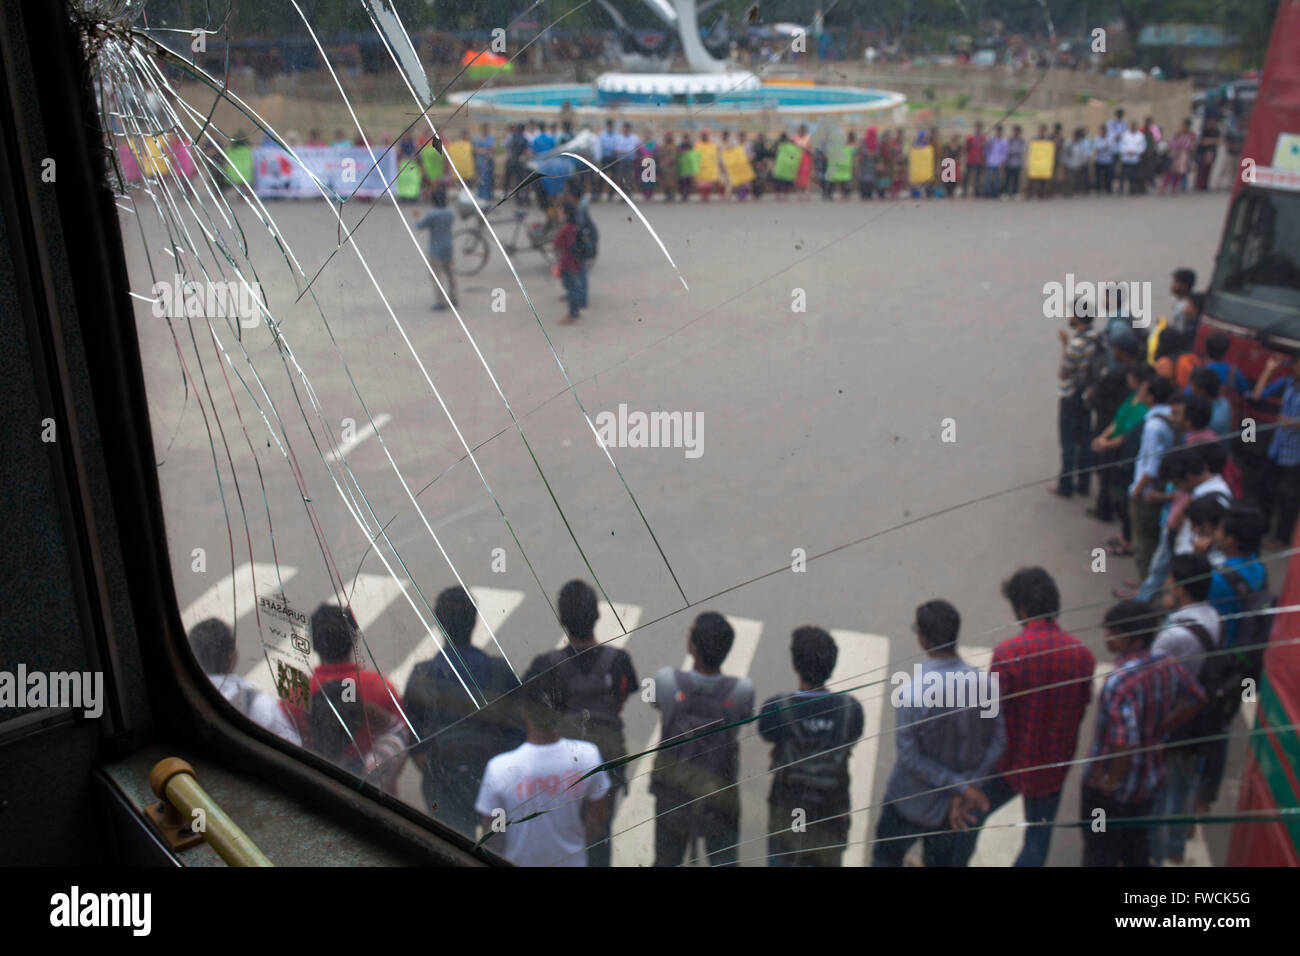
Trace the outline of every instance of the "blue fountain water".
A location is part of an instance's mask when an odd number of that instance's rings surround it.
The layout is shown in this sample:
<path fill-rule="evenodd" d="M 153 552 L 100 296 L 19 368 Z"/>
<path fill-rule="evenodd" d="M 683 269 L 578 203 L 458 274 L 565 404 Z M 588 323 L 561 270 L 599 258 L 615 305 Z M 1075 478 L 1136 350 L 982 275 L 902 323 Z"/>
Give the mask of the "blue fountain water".
<path fill-rule="evenodd" d="M 591 85 L 561 85 L 557 84 L 481 90 L 473 95 L 473 102 L 480 107 L 542 114 L 560 111 L 566 103 L 575 110 L 600 110 L 616 105 L 632 105 L 670 110 L 710 104 L 726 112 L 757 112 L 770 110 L 796 112 L 839 112 L 886 109 L 900 104 L 903 98 L 897 94 L 880 90 L 825 86 L 764 86 L 757 89 L 738 90 L 717 94 L 698 92 L 623 92 L 615 94 L 599 92 Z M 455 103 L 469 94 L 451 97 Z M 663 79 L 671 81 L 673 74 L 665 74 Z"/>

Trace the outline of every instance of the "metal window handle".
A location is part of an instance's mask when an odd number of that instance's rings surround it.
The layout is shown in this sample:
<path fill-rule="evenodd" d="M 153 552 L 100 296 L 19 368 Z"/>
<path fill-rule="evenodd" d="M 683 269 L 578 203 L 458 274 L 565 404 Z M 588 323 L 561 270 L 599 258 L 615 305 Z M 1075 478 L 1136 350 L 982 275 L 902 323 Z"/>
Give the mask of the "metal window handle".
<path fill-rule="evenodd" d="M 161 807 L 147 807 L 147 814 L 163 833 L 175 850 L 205 839 L 229 866 L 274 866 L 242 830 L 215 802 L 198 783 L 191 765 L 178 758 L 166 758 L 155 765 L 149 775 L 150 787 L 162 801 Z M 196 832 L 192 827 L 196 810 L 202 811 L 196 817 L 203 820 L 202 832 Z"/>

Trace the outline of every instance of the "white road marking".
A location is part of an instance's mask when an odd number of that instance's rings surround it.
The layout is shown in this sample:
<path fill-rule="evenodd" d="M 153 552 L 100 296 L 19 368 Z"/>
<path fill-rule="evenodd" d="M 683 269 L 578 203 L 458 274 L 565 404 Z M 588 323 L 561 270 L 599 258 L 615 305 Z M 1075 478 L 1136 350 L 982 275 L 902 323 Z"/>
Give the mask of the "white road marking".
<path fill-rule="evenodd" d="M 258 562 L 251 565 L 245 563 L 236 568 L 233 575 L 226 575 L 182 611 L 182 622 L 187 632 L 196 624 L 205 619 L 216 617 L 232 625 L 253 611 L 255 606 L 254 585 L 256 580 L 258 593 L 268 595 L 278 592 L 280 580 L 287 584 L 297 574 L 297 568 L 281 565 L 278 579 L 275 564 Z M 234 620 L 230 619 L 233 600 Z"/>
<path fill-rule="evenodd" d="M 337 449 L 326 454 L 324 458 L 326 462 L 333 463 L 338 461 L 345 457 L 376 432 L 377 428 L 383 428 L 393 417 L 387 413 L 381 413 L 373 417 L 373 423 L 369 421 L 354 433 L 353 438 L 340 444 Z"/>
<path fill-rule="evenodd" d="M 853 747 L 849 761 L 851 806 L 855 808 L 868 806 L 873 802 L 874 782 L 885 707 L 889 691 L 889 683 L 882 683 L 852 695 L 863 705 L 864 717 L 863 738 Z M 890 642 L 889 637 L 846 630 L 831 630 L 838 648 L 836 667 L 831 679 L 830 690 L 840 690 L 869 683 L 887 682 Z M 865 865 L 870 857 L 870 846 L 861 841 L 867 840 L 874 814 L 869 811 L 851 815 L 849 843 L 844 856 L 845 865 Z"/>
<path fill-rule="evenodd" d="M 484 587 L 471 587 L 470 591 L 479 609 L 479 614 L 471 640 L 472 645 L 495 654 L 499 653 L 493 645 L 488 628 L 501 640 L 500 629 L 504 622 L 520 605 L 526 595 L 522 591 Z M 432 659 L 441 653 L 440 648 L 443 638 L 433 621 L 432 616 L 426 614 L 426 618 L 434 628 L 434 634 L 424 633 L 416 646 L 396 668 L 386 675 L 401 693 L 416 663 Z"/>
<path fill-rule="evenodd" d="M 612 831 L 617 834 L 620 830 L 636 827 L 622 836 L 614 838 L 611 863 L 616 866 L 652 866 L 654 861 L 654 822 L 649 822 L 655 813 L 655 800 L 648 790 L 655 755 L 649 754 L 628 767 L 629 789 L 628 795 L 617 802 Z M 727 619 L 735 633 L 735 640 L 722 669 L 725 674 L 747 677 L 764 627 L 761 621 L 727 615 Z M 659 745 L 662 723 L 660 719 L 648 741 L 633 752 L 651 749 Z M 687 670 L 693 666 L 689 654 L 684 657 L 680 669 Z"/>
<path fill-rule="evenodd" d="M 354 616 L 364 634 L 380 617 L 392 602 L 401 597 L 403 588 L 391 575 L 359 574 L 348 598 Z M 275 696 L 276 692 L 274 677 L 264 657 L 244 676 L 258 689 Z M 314 650 L 309 656 L 309 665 L 313 668 L 319 664 L 319 659 Z M 331 594 L 326 600 L 327 604 L 335 605 L 339 604 L 337 595 Z M 373 667 L 373 661 L 366 660 L 367 665 Z M 378 652 L 378 648 L 370 646 L 370 650 Z M 363 660 L 368 656 L 363 648 Z M 409 582 L 402 582 L 409 588 Z"/>
<path fill-rule="evenodd" d="M 636 626 L 642 614 L 641 606 L 612 602 L 619 620 L 609 613 L 608 605 L 600 605 L 600 614 L 594 630 L 594 635 L 598 643 L 624 650 L 631 635 L 625 632 L 631 632 Z M 557 641 L 556 650 L 567 645 L 567 636 L 562 633 Z M 623 628 L 619 627 L 618 620 L 622 621 Z"/>

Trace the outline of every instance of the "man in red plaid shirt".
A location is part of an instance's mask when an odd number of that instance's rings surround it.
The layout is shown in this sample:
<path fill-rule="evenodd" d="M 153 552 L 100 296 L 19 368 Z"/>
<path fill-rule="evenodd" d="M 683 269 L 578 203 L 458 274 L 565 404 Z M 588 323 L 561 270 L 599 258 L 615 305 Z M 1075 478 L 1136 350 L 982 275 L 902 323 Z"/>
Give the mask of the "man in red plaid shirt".
<path fill-rule="evenodd" d="M 1206 693 L 1174 656 L 1152 649 L 1160 618 L 1146 603 L 1132 600 L 1115 605 L 1105 616 L 1106 646 L 1115 656 L 1115 670 L 1106 679 L 1100 693 L 1091 759 L 1082 787 L 1081 812 L 1085 819 L 1104 821 L 1101 828 L 1085 827 L 1083 866 L 1149 866 L 1148 826 L 1109 826 L 1114 820 L 1149 816 L 1155 796 L 1166 776 L 1162 742 L 1168 733 L 1192 718 L 1206 702 Z"/>
<path fill-rule="evenodd" d="M 1007 746 L 997 769 L 1001 775 L 981 786 L 990 804 L 986 811 L 967 808 L 979 824 L 1018 794 L 1024 797 L 1024 818 L 1030 825 L 1015 866 L 1043 866 L 1046 860 L 1068 766 L 1051 766 L 1074 758 L 1080 725 L 1091 696 L 1091 679 L 1095 665 L 1094 656 L 1082 642 L 1061 630 L 1056 621 L 1060 608 L 1059 592 L 1053 579 L 1043 568 L 1020 568 L 1001 588 L 1018 621 L 1025 621 L 1024 631 L 995 647 L 989 673 L 998 675 L 997 689 L 1006 726 Z"/>

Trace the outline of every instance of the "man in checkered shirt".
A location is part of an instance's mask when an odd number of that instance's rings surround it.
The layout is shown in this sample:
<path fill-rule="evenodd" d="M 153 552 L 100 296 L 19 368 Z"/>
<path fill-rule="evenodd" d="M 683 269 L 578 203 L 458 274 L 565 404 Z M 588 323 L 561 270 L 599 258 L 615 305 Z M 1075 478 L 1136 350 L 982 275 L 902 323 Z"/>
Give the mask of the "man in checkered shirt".
<path fill-rule="evenodd" d="M 1056 622 L 1060 609 L 1060 597 L 1055 582 L 1043 568 L 1020 568 L 1001 588 L 1018 621 L 1024 621 L 1024 631 L 995 647 L 989 673 L 998 675 L 998 689 L 1008 743 L 997 769 L 1000 775 L 981 786 L 990 804 L 986 811 L 975 813 L 978 824 L 1017 795 L 1024 797 L 1024 818 L 1030 825 L 1015 866 L 1044 866 L 1050 846 L 1052 825 L 1056 817 L 1068 766 L 1052 766 L 1074 758 L 1080 725 L 1091 696 L 1091 679 L 1095 665 L 1094 656 L 1082 642 L 1062 630 Z"/>
<path fill-rule="evenodd" d="M 1114 826 L 1112 821 L 1150 816 L 1153 800 L 1165 778 L 1165 757 L 1163 743 L 1169 732 L 1192 718 L 1206 702 L 1206 693 L 1175 656 L 1152 649 L 1160 617 L 1147 604 L 1135 600 L 1118 603 L 1105 616 L 1106 646 L 1115 656 L 1115 669 L 1106 679 L 1099 696 L 1095 733 L 1081 795 L 1081 815 L 1087 820 L 1104 820 L 1103 828 L 1084 827 L 1083 866 L 1149 866 L 1149 829 L 1144 826 Z"/>

